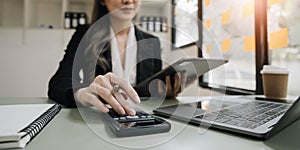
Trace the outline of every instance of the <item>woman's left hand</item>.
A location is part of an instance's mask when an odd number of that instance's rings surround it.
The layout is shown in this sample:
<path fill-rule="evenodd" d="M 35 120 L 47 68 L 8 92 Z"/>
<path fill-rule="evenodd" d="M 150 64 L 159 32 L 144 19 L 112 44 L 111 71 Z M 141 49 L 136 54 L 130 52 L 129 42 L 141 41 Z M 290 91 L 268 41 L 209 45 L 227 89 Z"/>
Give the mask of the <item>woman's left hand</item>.
<path fill-rule="evenodd" d="M 173 86 L 172 85 L 171 78 L 170 76 L 166 76 L 165 79 L 165 86 L 162 81 L 159 81 L 158 88 L 159 95 L 168 97 L 175 98 L 182 90 L 193 82 L 194 82 L 196 78 L 192 80 L 187 83 L 187 73 L 185 72 L 178 72 L 174 75 L 174 79 Z"/>

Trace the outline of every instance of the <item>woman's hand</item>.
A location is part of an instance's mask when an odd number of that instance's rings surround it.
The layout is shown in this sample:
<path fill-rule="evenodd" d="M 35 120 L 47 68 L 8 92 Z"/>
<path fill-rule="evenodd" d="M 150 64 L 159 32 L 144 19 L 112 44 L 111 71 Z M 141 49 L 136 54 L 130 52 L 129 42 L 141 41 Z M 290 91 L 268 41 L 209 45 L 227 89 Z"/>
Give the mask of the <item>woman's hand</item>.
<path fill-rule="evenodd" d="M 98 96 L 99 96 L 105 101 L 117 112 L 122 115 L 128 114 L 129 115 L 135 115 L 135 111 L 127 101 L 128 97 L 135 103 L 139 103 L 140 99 L 138 95 L 131 85 L 127 82 L 121 78 L 112 73 L 108 73 L 106 74 L 97 76 L 94 80 L 88 87 L 80 89 L 75 93 L 75 99 L 83 105 L 86 106 L 94 106 L 99 110 L 103 112 L 107 112 L 110 110 L 99 100 Z M 117 90 L 113 88 L 116 84 L 116 88 L 121 87 L 120 91 L 115 91 Z"/>
<path fill-rule="evenodd" d="M 185 72 L 177 72 L 174 77 L 173 87 L 171 83 L 171 78 L 170 76 L 166 76 L 165 81 L 165 86 L 162 81 L 159 81 L 158 88 L 158 90 L 159 94 L 163 96 L 164 95 L 168 97 L 175 98 L 184 88 L 188 86 L 196 80 L 197 79 L 196 75 L 195 77 L 189 77 L 192 78 L 187 81 L 187 73 Z"/>

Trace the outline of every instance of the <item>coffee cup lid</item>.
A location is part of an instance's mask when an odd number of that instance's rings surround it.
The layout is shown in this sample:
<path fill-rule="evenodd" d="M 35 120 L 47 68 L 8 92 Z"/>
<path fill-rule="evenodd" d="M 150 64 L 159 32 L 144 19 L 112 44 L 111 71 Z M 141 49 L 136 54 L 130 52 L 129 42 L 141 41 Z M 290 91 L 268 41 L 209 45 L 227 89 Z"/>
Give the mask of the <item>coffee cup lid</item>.
<path fill-rule="evenodd" d="M 263 74 L 289 74 L 289 71 L 287 69 L 273 66 L 269 65 L 264 65 L 263 68 L 260 73 Z"/>

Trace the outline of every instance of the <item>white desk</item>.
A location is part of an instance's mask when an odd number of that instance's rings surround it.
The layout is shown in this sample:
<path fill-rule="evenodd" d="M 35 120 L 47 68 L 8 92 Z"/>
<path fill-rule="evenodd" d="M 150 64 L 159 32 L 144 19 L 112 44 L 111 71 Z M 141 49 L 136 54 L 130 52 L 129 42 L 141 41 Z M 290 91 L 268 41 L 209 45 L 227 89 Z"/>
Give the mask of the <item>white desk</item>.
<path fill-rule="evenodd" d="M 153 150 L 160 149 L 170 149 L 175 150 L 179 149 L 196 150 L 202 149 L 206 150 L 215 149 L 234 149 L 253 150 L 262 149 L 266 150 L 271 149 L 299 149 L 300 145 L 299 139 L 300 135 L 300 122 L 299 120 L 267 141 L 262 141 L 214 130 L 210 129 L 203 134 L 199 134 L 197 126 L 188 125 L 180 132 L 176 136 L 172 136 L 169 140 L 159 145 L 148 148 Z M 86 149 L 90 150 L 97 149 L 109 150 L 122 149 L 126 148 L 106 141 L 95 134 L 84 121 L 77 109 L 71 109 L 63 108 L 59 114 L 43 129 L 41 133 L 36 136 L 26 147 L 25 150 L 50 150 L 57 149 L 55 150 L 64 149 L 62 150 L 70 149 L 79 150 Z M 103 128 L 102 135 L 115 143 L 128 143 L 131 145 L 146 145 L 156 140 L 167 138 L 173 133 L 177 132 L 176 130 L 183 126 L 183 124 L 175 121 L 169 120 L 172 125 L 172 129 L 170 133 L 124 138 L 115 138 L 104 125 L 98 125 L 99 129 Z M 43 103 L 53 103 L 46 98 L 0 98 L 0 105 L 6 104 Z M 97 126 L 97 121 L 95 121 L 95 126 Z M 98 115 L 92 116 L 97 118 Z"/>

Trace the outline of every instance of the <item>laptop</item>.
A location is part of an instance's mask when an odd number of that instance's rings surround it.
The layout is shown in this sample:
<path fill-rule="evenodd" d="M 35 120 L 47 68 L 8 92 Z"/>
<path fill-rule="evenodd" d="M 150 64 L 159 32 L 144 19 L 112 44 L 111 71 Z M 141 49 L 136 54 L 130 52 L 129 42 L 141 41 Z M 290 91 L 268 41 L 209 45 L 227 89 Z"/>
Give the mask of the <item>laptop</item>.
<path fill-rule="evenodd" d="M 259 100 L 263 98 L 248 99 L 250 97 L 243 96 L 234 101 L 208 100 L 204 100 L 197 102 L 178 104 L 170 106 L 158 108 L 153 111 L 155 115 L 157 115 L 181 121 L 188 123 L 200 125 L 228 131 L 261 139 L 267 139 L 271 137 L 300 118 L 300 97 L 295 101 L 281 101 Z"/>

